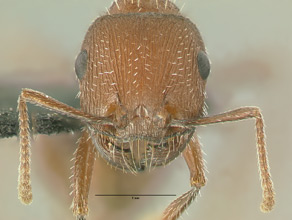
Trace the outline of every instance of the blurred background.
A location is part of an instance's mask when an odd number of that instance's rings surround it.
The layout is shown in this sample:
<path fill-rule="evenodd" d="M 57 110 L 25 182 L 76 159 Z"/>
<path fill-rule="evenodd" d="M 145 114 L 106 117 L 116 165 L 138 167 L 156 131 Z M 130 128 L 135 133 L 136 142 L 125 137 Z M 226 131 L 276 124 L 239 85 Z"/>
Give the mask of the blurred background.
<path fill-rule="evenodd" d="M 291 84 L 292 76 L 292 2 L 288 0 L 236 0 L 204 1 L 176 0 L 179 7 L 183 6 L 182 13 L 196 23 L 202 34 L 212 62 L 212 71 L 207 83 L 209 114 L 215 114 L 242 106 L 259 106 L 262 110 L 265 122 L 270 165 L 276 192 L 276 206 L 270 214 L 260 213 L 261 191 L 258 173 L 254 121 L 252 120 L 202 127 L 198 129 L 207 163 L 207 185 L 201 190 L 201 195 L 181 217 L 186 220 L 196 219 L 205 220 L 241 220 L 252 219 L 261 220 L 292 220 L 292 192 L 291 188 L 292 176 L 291 172 L 292 160 L 292 130 L 290 117 L 292 88 Z M 78 107 L 78 101 L 75 97 L 78 91 L 78 86 L 73 68 L 75 60 L 88 27 L 95 18 L 105 13 L 111 2 L 106 0 L 65 0 L 61 1 L 53 0 L 34 1 L 0 0 L 0 109 L 15 108 L 21 88 L 30 88 L 41 91 L 61 101 Z M 70 167 L 74 164 L 70 160 L 75 149 L 79 133 L 47 136 L 41 135 L 35 137 L 32 150 L 32 183 L 34 200 L 31 206 L 24 206 L 17 200 L 18 140 L 14 138 L 0 140 L 0 208 L 1 218 L 14 220 L 31 219 L 49 220 L 54 219 L 74 219 L 69 208 L 71 203 L 69 175 L 71 176 Z M 178 158 L 165 168 L 158 168 L 152 172 L 137 176 L 125 175 L 110 168 L 101 159 L 97 158 L 89 200 L 90 215 L 88 219 L 104 219 L 111 220 L 122 219 L 137 220 L 156 219 L 173 198 L 165 197 L 143 197 L 138 200 L 127 198 L 114 198 L 94 197 L 98 193 L 155 193 L 180 195 L 190 189 L 188 168 L 182 158 Z M 29 106 L 30 112 L 42 110 Z"/>

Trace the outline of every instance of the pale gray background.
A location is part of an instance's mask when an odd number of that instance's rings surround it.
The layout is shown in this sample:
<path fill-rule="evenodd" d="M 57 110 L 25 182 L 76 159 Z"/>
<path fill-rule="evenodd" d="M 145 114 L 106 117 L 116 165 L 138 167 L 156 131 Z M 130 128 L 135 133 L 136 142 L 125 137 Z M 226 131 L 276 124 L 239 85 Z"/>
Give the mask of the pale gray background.
<path fill-rule="evenodd" d="M 212 72 L 207 84 L 209 112 L 213 114 L 245 105 L 259 106 L 262 110 L 266 124 L 266 130 L 270 164 L 276 191 L 276 208 L 269 214 L 262 214 L 259 209 L 261 194 L 256 157 L 254 124 L 252 120 L 226 124 L 209 126 L 199 129 L 208 169 L 208 182 L 197 201 L 192 204 L 182 219 L 217 220 L 272 220 L 276 219 L 287 220 L 292 219 L 291 161 L 292 149 L 291 107 L 292 53 L 292 2 L 288 0 L 233 0 L 205 1 L 177 0 L 179 6 L 184 4 L 183 13 L 197 24 L 205 40 L 212 63 Z M 55 0 L 33 1 L 0 0 L 0 107 L 15 107 L 20 88 L 25 87 L 36 89 L 67 103 L 72 103 L 77 92 L 78 88 L 73 69 L 75 57 L 79 49 L 85 33 L 91 22 L 98 16 L 103 14 L 110 5 L 111 1 L 73 0 Z M 57 136 L 39 136 L 33 145 L 32 174 L 34 200 L 32 205 L 27 207 L 20 204 L 17 197 L 18 138 L 0 140 L 0 207 L 1 219 L 40 219 L 44 220 L 57 219 L 73 219 L 69 206 L 71 202 L 69 186 L 70 167 L 74 164 L 69 161 L 75 148 L 75 142 L 78 135 L 61 135 Z M 143 198 L 134 202 L 130 198 L 116 199 L 95 198 L 94 193 L 173 193 L 180 195 L 189 189 L 189 173 L 184 161 L 180 158 L 165 168 L 156 169 L 153 173 L 136 177 L 117 174 L 98 159 L 90 195 L 90 219 L 128 219 L 138 220 L 155 219 L 170 202 L 172 198 Z"/>

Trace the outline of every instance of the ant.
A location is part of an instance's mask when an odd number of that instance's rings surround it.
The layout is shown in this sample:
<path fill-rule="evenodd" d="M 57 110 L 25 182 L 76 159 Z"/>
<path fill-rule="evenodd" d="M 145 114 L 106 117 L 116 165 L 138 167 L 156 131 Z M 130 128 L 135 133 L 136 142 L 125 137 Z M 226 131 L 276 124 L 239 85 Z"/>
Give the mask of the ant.
<path fill-rule="evenodd" d="M 81 109 L 76 109 L 60 102 L 40 92 L 29 89 L 23 89 L 18 99 L 20 150 L 20 159 L 18 185 L 18 197 L 25 204 L 30 204 L 32 200 L 30 173 L 30 140 L 29 121 L 26 102 L 28 102 L 79 120 L 83 127 L 82 132 L 75 155 L 73 185 L 73 200 L 72 207 L 73 213 L 79 220 L 85 219 L 88 214 L 88 197 L 94 162 L 96 154 L 100 154 L 109 164 L 126 172 L 136 173 L 160 166 L 164 166 L 182 154 L 189 168 L 191 189 L 175 200 L 165 209 L 162 220 L 176 220 L 185 209 L 189 206 L 206 182 L 202 153 L 196 130 L 197 126 L 252 118 L 256 120 L 257 147 L 261 184 L 263 191 L 263 200 L 261 206 L 263 212 L 269 212 L 274 207 L 274 191 L 269 169 L 265 141 L 263 117 L 258 107 L 243 107 L 213 116 L 207 116 L 205 101 L 205 85 L 210 72 L 210 63 L 203 40 L 196 26 L 188 19 L 181 15 L 180 11 L 174 3 L 168 0 L 116 0 L 108 10 L 108 15 L 101 16 L 94 21 L 87 32 L 80 51 L 75 63 L 75 70 L 79 83 L 80 93 L 79 93 Z"/>

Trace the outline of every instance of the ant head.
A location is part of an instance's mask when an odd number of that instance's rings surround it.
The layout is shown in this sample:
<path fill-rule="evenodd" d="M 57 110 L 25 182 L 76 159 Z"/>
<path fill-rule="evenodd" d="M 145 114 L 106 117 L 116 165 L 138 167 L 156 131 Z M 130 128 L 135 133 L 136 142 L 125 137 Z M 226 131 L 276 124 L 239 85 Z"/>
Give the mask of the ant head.
<path fill-rule="evenodd" d="M 171 127 L 171 120 L 185 120 L 199 117 L 204 114 L 205 84 L 210 71 L 210 63 L 205 51 L 205 46 L 198 30 L 192 22 L 176 13 L 146 13 L 124 13 L 102 16 L 93 23 L 86 34 L 81 51 L 77 58 L 75 67 L 80 86 L 80 93 L 81 107 L 83 111 L 95 116 L 106 117 L 113 121 L 113 126 L 91 126 L 91 129 L 110 137 L 119 139 L 118 143 L 108 140 L 98 144 L 106 148 L 110 145 L 115 146 L 132 146 L 152 146 L 162 143 L 167 143 L 165 138 L 174 136 L 181 137 L 184 141 L 180 140 L 172 141 L 177 152 L 182 151 L 188 139 L 188 135 L 183 138 L 181 134 L 186 132 L 189 134 L 194 130 L 186 128 Z M 137 139 L 147 141 L 142 145 L 134 143 Z"/>

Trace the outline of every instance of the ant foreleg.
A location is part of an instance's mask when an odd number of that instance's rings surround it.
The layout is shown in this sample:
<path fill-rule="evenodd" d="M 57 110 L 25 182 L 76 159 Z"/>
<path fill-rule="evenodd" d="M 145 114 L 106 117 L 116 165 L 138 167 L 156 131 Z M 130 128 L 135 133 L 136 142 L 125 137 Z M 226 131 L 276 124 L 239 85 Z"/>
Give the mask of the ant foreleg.
<path fill-rule="evenodd" d="M 205 185 L 206 184 L 206 180 L 204 172 L 205 168 L 204 166 L 204 162 L 202 156 L 202 152 L 199 140 L 197 134 L 195 133 L 192 138 L 185 150 L 183 151 L 183 155 L 186 162 L 190 171 L 190 182 L 192 187 L 196 187 L 199 188 Z"/>
<path fill-rule="evenodd" d="M 93 168 L 96 155 L 96 149 L 91 140 L 87 132 L 88 131 L 83 131 L 82 135 L 78 142 L 78 147 L 74 154 L 75 158 L 74 166 L 73 183 L 73 201 L 71 206 L 73 213 L 77 218 L 79 220 L 84 219 L 88 214 L 88 202 L 89 190 L 92 177 Z"/>
<path fill-rule="evenodd" d="M 200 188 L 205 185 L 206 181 L 204 170 L 204 163 L 202 157 L 202 152 L 200 144 L 197 135 L 195 133 L 190 142 L 186 148 L 183 153 L 184 158 L 187 164 L 190 171 L 190 183 L 193 188 L 172 202 L 165 210 L 163 214 L 163 220 L 175 220 L 179 218 L 182 213 L 191 203 L 196 197 L 199 192 Z"/>

